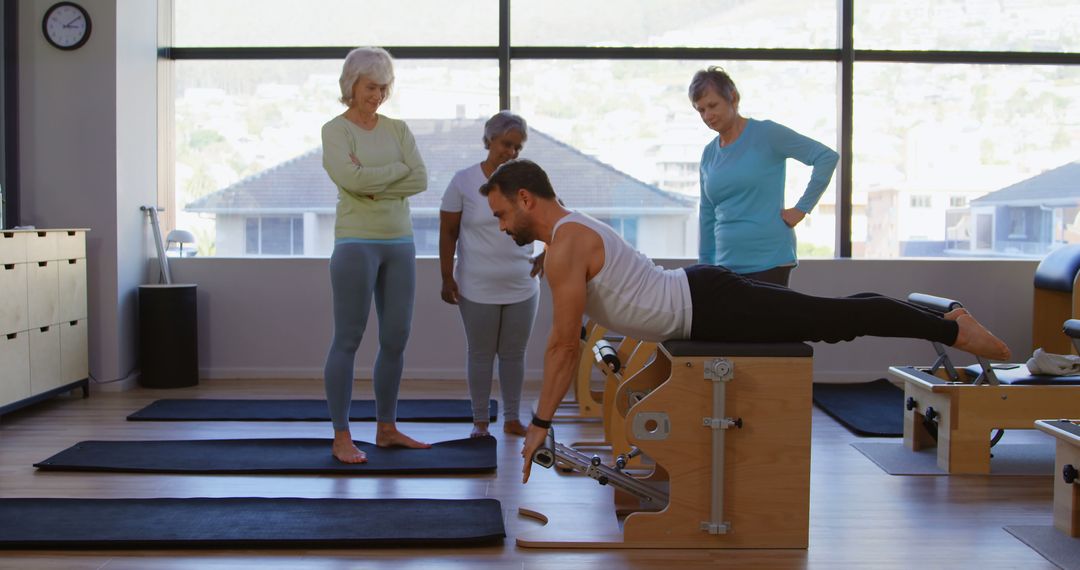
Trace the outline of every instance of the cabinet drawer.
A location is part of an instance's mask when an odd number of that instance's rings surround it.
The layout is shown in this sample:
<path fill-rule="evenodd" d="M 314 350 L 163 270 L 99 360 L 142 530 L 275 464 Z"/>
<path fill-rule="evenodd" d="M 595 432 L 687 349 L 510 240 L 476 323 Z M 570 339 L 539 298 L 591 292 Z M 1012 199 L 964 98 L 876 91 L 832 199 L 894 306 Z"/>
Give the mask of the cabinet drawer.
<path fill-rule="evenodd" d="M 60 232 L 44 231 L 26 232 L 26 249 L 27 261 L 31 262 L 40 261 L 48 261 L 57 259 L 57 234 Z"/>
<path fill-rule="evenodd" d="M 23 332 L 0 335 L 0 406 L 5 405 L 31 396 L 30 385 L 29 332 Z"/>
<path fill-rule="evenodd" d="M 59 311 L 58 322 L 66 322 L 87 318 L 86 258 L 79 259 L 64 259 L 57 261 L 59 277 Z"/>
<path fill-rule="evenodd" d="M 59 323 L 59 263 L 55 261 L 49 262 L 34 262 L 26 264 L 28 278 L 27 280 L 28 316 L 30 328 L 37 328 Z"/>
<path fill-rule="evenodd" d="M 82 258 L 86 258 L 85 243 L 85 231 L 79 230 L 68 230 L 56 232 L 57 248 L 57 258 L 66 260 Z"/>
<path fill-rule="evenodd" d="M 59 324 L 60 338 L 61 382 L 65 384 L 88 378 L 88 352 L 87 321 L 83 319 Z"/>
<path fill-rule="evenodd" d="M 37 394 L 61 385 L 60 334 L 58 326 L 42 327 L 29 330 L 30 378 L 31 395 Z"/>
<path fill-rule="evenodd" d="M 27 306 L 27 285 L 26 264 L 21 263 L 17 264 L 0 264 L 0 334 L 24 331 L 29 328 Z"/>
<path fill-rule="evenodd" d="M 22 232 L 4 231 L 0 233 L 0 264 L 23 263 L 26 261 L 26 234 Z"/>

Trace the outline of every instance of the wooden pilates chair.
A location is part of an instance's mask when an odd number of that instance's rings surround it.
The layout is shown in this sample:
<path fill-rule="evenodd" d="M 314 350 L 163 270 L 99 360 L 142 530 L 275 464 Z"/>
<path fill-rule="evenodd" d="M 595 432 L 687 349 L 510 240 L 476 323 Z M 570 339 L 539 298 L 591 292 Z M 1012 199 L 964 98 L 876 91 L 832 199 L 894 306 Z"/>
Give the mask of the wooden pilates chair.
<path fill-rule="evenodd" d="M 572 446 L 580 448 L 609 449 L 617 448 L 613 456 L 623 452 L 629 452 L 620 423 L 611 421 L 615 411 L 614 398 L 616 392 L 625 379 L 632 377 L 646 365 L 654 359 L 657 343 L 645 341 L 629 337 L 623 337 L 614 344 L 606 338 L 598 339 L 591 347 L 589 354 L 603 378 L 603 388 L 599 393 L 604 439 L 600 441 L 584 441 L 574 442 Z M 583 347 L 583 351 L 589 347 Z"/>
<path fill-rule="evenodd" d="M 547 523 L 543 528 L 521 534 L 516 543 L 524 547 L 584 548 L 806 548 L 808 543 L 812 364 L 812 347 L 803 343 L 754 344 L 669 341 L 658 346 L 654 360 L 620 384 L 615 403 L 624 413 L 612 417 L 624 423 L 627 442 L 655 464 L 650 474 L 636 474 L 555 441 L 555 428 L 533 458 L 537 464 L 548 468 L 557 461 L 639 500 L 641 508 L 619 521 L 614 503 L 591 505 L 546 503 L 541 507 L 521 508 L 520 513 Z M 580 479 L 566 479 L 564 484 L 579 484 Z"/>
<path fill-rule="evenodd" d="M 1076 350 L 1069 341 L 1058 332 L 1063 320 L 1080 318 L 1080 243 L 1062 247 L 1048 254 L 1037 267 L 1034 279 L 1032 349 L 1042 348 L 1047 352 L 1058 354 L 1066 354 Z"/>
<path fill-rule="evenodd" d="M 893 366 L 889 372 L 905 384 L 904 446 L 913 451 L 937 446 L 937 467 L 950 474 L 984 474 L 990 472 L 991 448 L 1000 438 L 1004 429 L 1031 429 L 1037 419 L 1075 416 L 1080 407 L 1080 376 L 1031 375 L 1024 364 L 993 365 L 979 357 L 978 364 L 967 367 L 954 366 L 944 346 L 932 342 L 939 357 L 931 367 Z M 943 312 L 962 307 L 958 301 L 925 295 L 912 294 L 909 301 Z M 1065 336 L 1080 345 L 1080 320 L 1068 320 L 1064 328 Z"/>
<path fill-rule="evenodd" d="M 610 379 L 605 374 L 611 369 L 628 377 L 646 364 L 651 358 L 651 351 L 655 351 L 655 343 L 648 343 L 628 337 L 618 337 L 610 334 L 607 329 L 590 319 L 583 325 L 581 335 L 581 355 L 579 359 L 578 368 L 570 399 L 562 403 L 556 413 L 555 418 L 562 420 L 603 419 L 605 414 L 605 392 L 609 390 Z M 594 372 L 598 370 L 604 376 L 604 388 L 598 391 L 593 388 Z"/>

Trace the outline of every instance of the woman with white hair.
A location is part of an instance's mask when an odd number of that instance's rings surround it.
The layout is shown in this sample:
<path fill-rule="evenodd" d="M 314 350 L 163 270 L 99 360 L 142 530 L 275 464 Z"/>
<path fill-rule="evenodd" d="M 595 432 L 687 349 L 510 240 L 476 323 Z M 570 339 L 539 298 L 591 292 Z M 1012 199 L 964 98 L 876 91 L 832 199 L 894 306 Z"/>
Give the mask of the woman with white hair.
<path fill-rule="evenodd" d="M 379 350 L 374 364 L 373 379 L 377 423 L 376 446 L 430 447 L 403 434 L 396 428 L 396 407 L 403 365 L 404 351 L 410 331 L 415 289 L 415 253 L 408 197 L 427 190 L 427 173 L 412 134 L 404 122 L 378 114 L 378 109 L 388 96 L 394 81 L 393 61 L 384 49 L 366 47 L 352 50 L 345 59 L 340 79 L 341 101 L 348 109 L 322 126 L 323 166 L 338 189 L 334 249 L 329 263 L 333 298 L 334 334 L 324 368 L 324 381 L 334 433 L 333 456 L 345 463 L 364 463 L 367 456 L 354 445 L 349 426 L 355 355 L 365 330 L 373 296 L 379 323 Z"/>
<path fill-rule="evenodd" d="M 539 296 L 538 276 L 542 266 L 542 255 L 532 260 L 533 245 L 520 246 L 509 236 L 499 230 L 499 224 L 479 190 L 498 166 L 518 156 L 527 138 L 527 125 L 523 118 L 508 111 L 500 111 L 486 122 L 482 140 L 488 152 L 485 160 L 456 172 L 443 196 L 440 214 L 440 263 L 443 282 L 441 296 L 445 302 L 458 305 L 467 338 L 467 376 L 474 422 L 473 437 L 489 435 L 489 399 L 492 391 L 494 358 L 498 355 L 500 388 L 503 404 L 503 432 L 523 436 L 527 430 L 518 417 L 524 373 L 525 351 L 537 309 Z"/>

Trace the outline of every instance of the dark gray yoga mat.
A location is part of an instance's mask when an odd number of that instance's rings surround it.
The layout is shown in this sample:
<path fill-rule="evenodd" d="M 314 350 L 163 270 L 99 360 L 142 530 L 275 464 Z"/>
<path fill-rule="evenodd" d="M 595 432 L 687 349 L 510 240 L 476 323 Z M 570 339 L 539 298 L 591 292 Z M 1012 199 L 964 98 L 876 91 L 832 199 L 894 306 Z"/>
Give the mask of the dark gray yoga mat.
<path fill-rule="evenodd" d="M 498 543 L 505 537 L 501 506 L 497 500 L 367 499 L 239 498 L 87 499 L 26 498 L 22 499 L 0 499 L 0 549 L 120 548 L 315 548 L 463 546 Z"/>
<path fill-rule="evenodd" d="M 1052 526 L 1005 526 L 1005 530 L 1030 547 L 1052 563 L 1065 570 L 1080 570 L 1080 538 L 1070 537 Z"/>
<path fill-rule="evenodd" d="M 905 448 L 902 442 L 888 443 L 855 442 L 850 444 L 876 464 L 883 470 L 891 475 L 949 475 L 937 466 L 936 448 L 929 448 L 914 452 Z M 991 475 L 1036 476 L 1052 476 L 1054 471 L 1054 447 L 1051 441 L 1044 444 L 1027 443 L 1015 444 L 999 444 L 992 448 Z"/>
<path fill-rule="evenodd" d="M 127 416 L 129 421 L 330 421 L 326 400 L 313 399 L 292 399 L 284 400 L 262 399 L 161 399 Z M 472 422 L 471 402 L 467 400 L 443 399 L 407 399 L 397 401 L 397 421 L 426 422 Z M 350 421 L 375 421 L 374 400 L 354 400 L 351 406 Z M 496 400 L 489 400 L 489 421 L 497 420 L 498 408 Z"/>
<path fill-rule="evenodd" d="M 497 466 L 496 439 L 488 436 L 435 443 L 430 449 L 380 448 L 368 442 L 356 442 L 359 448 L 367 454 L 369 462 L 361 464 L 345 464 L 334 459 L 330 451 L 331 439 L 258 439 L 139 441 L 87 441 L 81 442 L 35 465 L 40 470 L 166 473 L 244 474 L 459 474 L 493 472 Z"/>
<path fill-rule="evenodd" d="M 839 384 L 813 383 L 813 403 L 850 430 L 858 435 L 874 437 L 899 437 L 903 435 L 904 407 L 903 409 L 904 391 L 885 379 L 879 379 L 866 383 L 847 383 Z"/>

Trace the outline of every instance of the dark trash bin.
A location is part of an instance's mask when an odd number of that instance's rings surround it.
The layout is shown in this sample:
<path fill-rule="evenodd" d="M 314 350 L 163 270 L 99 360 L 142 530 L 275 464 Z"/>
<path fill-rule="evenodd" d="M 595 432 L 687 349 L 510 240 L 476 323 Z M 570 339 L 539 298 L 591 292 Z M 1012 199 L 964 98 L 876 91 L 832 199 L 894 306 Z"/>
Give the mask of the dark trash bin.
<path fill-rule="evenodd" d="M 150 388 L 178 388 L 198 385 L 197 301 L 196 284 L 155 284 L 139 286 L 139 355 L 141 370 L 139 385 Z"/>

